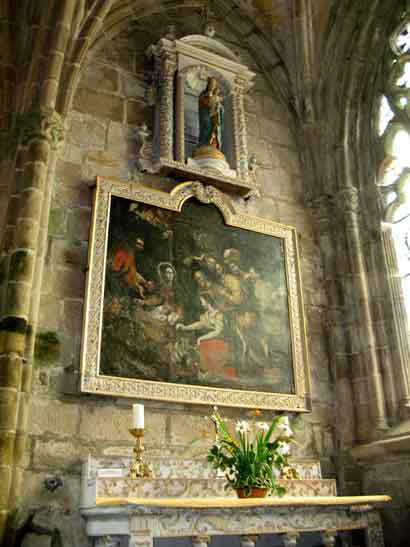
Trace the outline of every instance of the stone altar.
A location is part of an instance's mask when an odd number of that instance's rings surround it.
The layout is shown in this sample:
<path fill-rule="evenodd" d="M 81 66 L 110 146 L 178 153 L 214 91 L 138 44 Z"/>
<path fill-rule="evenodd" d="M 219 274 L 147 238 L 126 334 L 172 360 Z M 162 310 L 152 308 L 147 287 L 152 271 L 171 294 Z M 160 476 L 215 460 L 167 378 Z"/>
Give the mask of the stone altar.
<path fill-rule="evenodd" d="M 222 535 L 240 535 L 242 547 L 254 547 L 259 534 L 280 534 L 284 546 L 297 546 L 302 533 L 319 531 L 323 546 L 335 546 L 338 531 L 363 529 L 366 537 L 366 547 L 384 547 L 383 536 L 377 507 L 390 501 L 388 496 L 359 496 L 345 497 L 336 495 L 336 487 L 334 479 L 321 479 L 319 462 L 305 461 L 294 462 L 301 476 L 300 480 L 282 481 L 288 490 L 286 496 L 260 499 L 237 499 L 234 492 L 225 493 L 223 489 L 224 479 L 219 477 L 205 465 L 193 462 L 152 462 L 158 479 L 127 479 L 129 461 L 125 460 L 113 462 L 88 459 L 83 466 L 81 512 L 87 523 L 87 535 L 93 537 L 95 547 L 152 547 L 155 538 L 173 538 L 192 537 L 193 547 L 207 547 L 211 536 Z"/>

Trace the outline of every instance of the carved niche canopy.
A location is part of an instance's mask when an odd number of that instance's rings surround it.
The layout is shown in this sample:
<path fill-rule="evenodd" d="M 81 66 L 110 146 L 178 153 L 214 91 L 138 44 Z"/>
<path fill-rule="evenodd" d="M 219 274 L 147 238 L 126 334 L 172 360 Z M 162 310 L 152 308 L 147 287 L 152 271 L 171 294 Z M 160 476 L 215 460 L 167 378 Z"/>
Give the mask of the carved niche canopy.
<path fill-rule="evenodd" d="M 148 47 L 146 54 L 153 64 L 152 82 L 148 90 L 147 99 L 155 108 L 155 119 L 153 136 L 144 124 L 139 130 L 140 147 L 138 154 L 138 163 L 141 170 L 153 173 L 161 172 L 177 175 L 179 179 L 190 180 L 194 177 L 203 182 L 210 182 L 219 187 L 245 193 L 256 188 L 254 172 L 248 158 L 246 120 L 244 108 L 244 95 L 250 87 L 254 73 L 241 63 L 234 52 L 213 38 L 202 35 L 189 35 L 177 40 L 169 36 Z M 220 138 L 217 146 L 199 147 L 201 120 L 199 113 L 199 99 L 207 89 L 210 78 L 216 83 L 219 108 L 223 115 L 219 118 Z"/>

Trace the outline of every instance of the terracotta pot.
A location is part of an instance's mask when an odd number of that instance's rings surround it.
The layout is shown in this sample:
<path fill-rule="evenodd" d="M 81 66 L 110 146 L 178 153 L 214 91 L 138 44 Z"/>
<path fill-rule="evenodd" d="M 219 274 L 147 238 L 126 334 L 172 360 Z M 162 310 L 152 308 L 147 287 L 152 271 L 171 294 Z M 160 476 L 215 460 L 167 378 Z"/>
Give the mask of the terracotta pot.
<path fill-rule="evenodd" d="M 269 491 L 269 488 L 265 488 L 253 487 L 248 495 L 245 494 L 245 490 L 242 488 L 235 489 L 239 498 L 263 498 L 267 496 Z"/>

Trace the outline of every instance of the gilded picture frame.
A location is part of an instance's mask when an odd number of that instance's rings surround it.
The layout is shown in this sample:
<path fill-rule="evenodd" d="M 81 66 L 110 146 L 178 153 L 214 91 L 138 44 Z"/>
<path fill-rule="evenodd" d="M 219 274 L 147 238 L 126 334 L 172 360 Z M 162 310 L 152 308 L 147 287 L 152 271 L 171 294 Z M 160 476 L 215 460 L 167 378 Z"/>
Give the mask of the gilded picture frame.
<path fill-rule="evenodd" d="M 196 404 L 293 411 L 310 411 L 310 399 L 306 339 L 296 231 L 293 227 L 249 215 L 239 210 L 232 199 L 217 188 L 197 182 L 182 182 L 169 193 L 130 183 L 107 178 L 98 178 L 95 186 L 84 313 L 81 364 L 81 388 L 82 392 L 140 399 L 148 399 Z"/>

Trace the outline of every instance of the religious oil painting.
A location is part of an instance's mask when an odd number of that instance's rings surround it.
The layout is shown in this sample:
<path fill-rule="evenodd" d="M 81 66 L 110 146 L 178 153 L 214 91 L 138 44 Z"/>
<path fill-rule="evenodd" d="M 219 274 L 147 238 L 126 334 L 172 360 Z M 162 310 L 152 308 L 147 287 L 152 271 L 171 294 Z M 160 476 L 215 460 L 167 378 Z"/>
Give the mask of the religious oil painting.
<path fill-rule="evenodd" d="M 98 181 L 96 188 L 84 330 L 82 390 L 92 392 L 195 403 L 264 408 L 307 410 L 308 385 L 304 329 L 295 233 L 292 228 L 238 213 L 227 196 L 217 189 L 197 183 L 183 183 L 170 194 L 138 186 L 103 179 Z"/>

